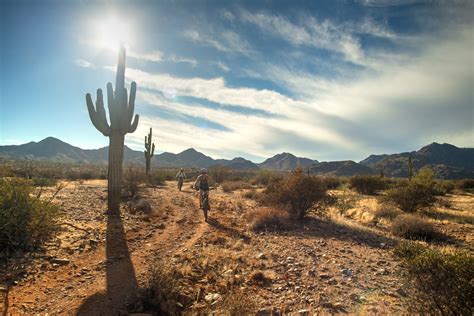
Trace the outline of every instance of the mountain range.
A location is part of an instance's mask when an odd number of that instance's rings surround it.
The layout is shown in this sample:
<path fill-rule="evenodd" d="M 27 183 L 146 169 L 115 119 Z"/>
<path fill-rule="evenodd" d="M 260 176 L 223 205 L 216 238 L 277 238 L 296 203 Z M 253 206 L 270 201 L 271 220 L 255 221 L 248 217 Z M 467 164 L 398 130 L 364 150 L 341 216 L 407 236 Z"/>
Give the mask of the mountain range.
<path fill-rule="evenodd" d="M 249 160 L 239 157 L 230 160 L 224 159 L 214 159 L 192 148 L 183 151 L 177 154 L 166 152 L 155 155 L 152 159 L 152 166 L 157 168 L 164 167 L 174 168 L 179 167 L 207 168 L 217 165 L 221 165 L 232 169 L 247 170 L 267 169 L 277 171 L 288 171 L 300 166 L 312 174 L 324 175 L 351 176 L 357 174 L 367 175 L 380 173 L 382 169 L 385 175 L 393 177 L 407 177 L 407 157 L 411 156 L 415 170 L 425 166 L 430 166 L 439 178 L 474 178 L 474 148 L 461 148 L 448 144 L 431 143 L 417 151 L 395 154 L 371 155 L 360 162 L 346 161 L 321 162 L 307 158 L 297 157 L 290 153 L 281 153 L 267 159 L 261 163 L 255 163 Z M 15 160 L 30 160 L 49 161 L 65 163 L 94 164 L 107 164 L 108 147 L 89 150 L 79 148 L 52 137 L 48 137 L 39 142 L 31 142 L 20 145 L 0 146 L 0 157 Z M 142 151 L 135 151 L 125 145 L 124 154 L 124 161 L 140 164 L 144 164 L 144 155 Z"/>

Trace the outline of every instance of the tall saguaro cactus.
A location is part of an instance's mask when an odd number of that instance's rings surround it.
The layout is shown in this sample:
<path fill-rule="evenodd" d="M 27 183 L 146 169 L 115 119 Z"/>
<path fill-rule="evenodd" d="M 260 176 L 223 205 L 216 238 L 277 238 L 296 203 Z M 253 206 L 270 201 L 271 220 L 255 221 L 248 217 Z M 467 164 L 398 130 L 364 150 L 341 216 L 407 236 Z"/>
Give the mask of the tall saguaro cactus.
<path fill-rule="evenodd" d="M 127 90 L 124 86 L 125 74 L 125 65 L 126 53 L 125 48 L 121 46 L 119 52 L 116 77 L 116 82 L 115 91 L 113 91 L 112 83 L 107 83 L 107 94 L 109 118 L 110 124 L 108 123 L 104 106 L 102 90 L 97 89 L 97 98 L 95 107 L 90 94 L 86 94 L 86 102 L 90 118 L 94 126 L 105 136 L 109 137 L 108 174 L 108 209 L 110 213 L 118 213 L 120 205 L 120 196 L 121 188 L 124 141 L 125 134 L 132 133 L 136 130 L 139 119 L 139 115 L 134 113 L 136 90 L 136 83 L 132 81 L 129 96 Z"/>
<path fill-rule="evenodd" d="M 153 143 L 152 142 L 152 128 L 150 128 L 150 131 L 147 138 L 147 136 L 145 136 L 145 149 L 144 153 L 146 161 L 146 174 L 148 177 L 150 170 L 150 163 L 152 156 L 153 158 L 155 148 L 155 144 Z"/>

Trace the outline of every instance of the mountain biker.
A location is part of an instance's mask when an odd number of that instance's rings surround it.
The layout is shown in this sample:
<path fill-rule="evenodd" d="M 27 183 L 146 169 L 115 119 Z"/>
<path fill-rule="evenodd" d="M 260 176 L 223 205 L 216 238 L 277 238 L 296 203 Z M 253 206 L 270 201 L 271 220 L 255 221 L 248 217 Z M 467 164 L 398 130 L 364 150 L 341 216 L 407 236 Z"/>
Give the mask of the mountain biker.
<path fill-rule="evenodd" d="M 201 171 L 201 173 L 197 178 L 193 186 L 197 191 L 199 189 L 200 194 L 199 195 L 200 208 L 202 208 L 202 197 L 203 193 L 208 195 L 209 191 L 209 185 L 208 180 L 209 182 L 209 176 L 207 173 L 207 169 L 203 168 L 199 171 Z M 210 206 L 209 205 L 208 210 L 210 210 Z"/>
<path fill-rule="evenodd" d="M 182 167 L 178 173 L 177 173 L 176 177 L 178 180 L 178 187 L 181 192 L 181 188 L 185 178 L 186 178 L 186 175 L 183 168 Z"/>

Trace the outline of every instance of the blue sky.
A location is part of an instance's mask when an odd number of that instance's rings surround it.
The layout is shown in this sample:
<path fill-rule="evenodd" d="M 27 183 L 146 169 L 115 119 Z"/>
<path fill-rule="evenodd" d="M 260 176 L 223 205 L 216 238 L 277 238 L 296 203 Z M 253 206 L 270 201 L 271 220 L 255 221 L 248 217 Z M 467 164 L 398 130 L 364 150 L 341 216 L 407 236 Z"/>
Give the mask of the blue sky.
<path fill-rule="evenodd" d="M 372 153 L 389 153 L 414 150 L 431 142 L 447 142 L 463 147 L 474 147 L 474 27 L 472 2 L 380 0 L 348 1 L 45 1 L 2 1 L 0 5 L 0 145 L 17 144 L 53 136 L 83 148 L 96 148 L 108 145 L 108 140 L 91 125 L 85 103 L 85 93 L 93 93 L 114 79 L 118 41 L 125 41 L 127 46 L 126 82 L 137 81 L 136 113 L 140 114 L 140 123 L 136 133 L 126 135 L 126 144 L 137 150 L 143 149 L 143 139 L 149 127 L 153 127 L 155 144 L 159 151 L 177 152 L 193 147 L 215 158 L 230 158 L 241 156 L 257 161 L 284 151 L 319 160 L 362 159 Z"/>

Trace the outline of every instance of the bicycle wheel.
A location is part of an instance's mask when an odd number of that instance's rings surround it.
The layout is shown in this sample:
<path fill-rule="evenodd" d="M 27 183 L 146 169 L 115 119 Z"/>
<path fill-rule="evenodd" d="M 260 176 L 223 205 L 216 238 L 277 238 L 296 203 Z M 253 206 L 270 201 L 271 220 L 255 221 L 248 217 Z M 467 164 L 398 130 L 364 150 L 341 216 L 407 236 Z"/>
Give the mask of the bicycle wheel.
<path fill-rule="evenodd" d="M 204 214 L 205 219 L 206 223 L 208 219 L 208 209 L 209 211 L 208 197 L 206 196 L 204 196 L 202 200 L 202 206 Z"/>

